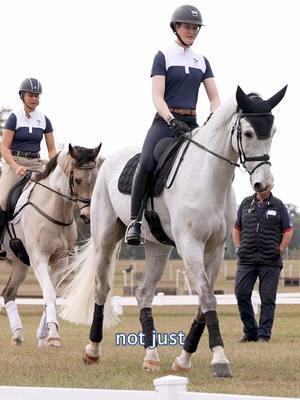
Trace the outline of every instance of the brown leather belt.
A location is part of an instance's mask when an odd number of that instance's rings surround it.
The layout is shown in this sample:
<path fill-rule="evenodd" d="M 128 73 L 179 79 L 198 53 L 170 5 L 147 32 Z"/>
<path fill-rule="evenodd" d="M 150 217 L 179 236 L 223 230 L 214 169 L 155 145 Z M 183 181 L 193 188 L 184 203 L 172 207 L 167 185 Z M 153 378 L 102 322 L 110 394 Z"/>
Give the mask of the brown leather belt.
<path fill-rule="evenodd" d="M 30 159 L 40 158 L 40 154 L 37 152 L 24 152 L 15 150 L 11 150 L 11 154 L 18 157 L 22 157 Z"/>
<path fill-rule="evenodd" d="M 183 115 L 189 115 L 196 116 L 196 110 L 190 109 L 185 109 L 169 107 L 169 109 L 171 112 Z"/>

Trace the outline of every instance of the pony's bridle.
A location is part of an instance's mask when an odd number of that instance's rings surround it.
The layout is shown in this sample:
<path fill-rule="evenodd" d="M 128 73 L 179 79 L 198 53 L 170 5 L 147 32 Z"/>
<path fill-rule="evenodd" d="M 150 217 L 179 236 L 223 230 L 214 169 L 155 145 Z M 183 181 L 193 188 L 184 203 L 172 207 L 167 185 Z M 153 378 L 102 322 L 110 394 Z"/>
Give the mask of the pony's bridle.
<path fill-rule="evenodd" d="M 262 117 L 266 115 L 270 115 L 270 113 L 253 113 L 249 114 L 240 112 L 238 115 L 236 120 L 232 128 L 231 133 L 232 137 L 236 131 L 237 139 L 237 144 L 239 156 L 240 163 L 243 167 L 249 174 L 250 176 L 260 167 L 265 164 L 271 165 L 270 158 L 269 154 L 264 154 L 260 156 L 256 156 L 250 157 L 246 156 L 243 146 L 242 140 L 241 119 L 243 118 L 247 119 L 247 116 L 258 117 Z M 249 162 L 254 162 L 256 161 L 262 161 L 256 165 L 251 171 L 247 168 L 246 163 Z"/>
<path fill-rule="evenodd" d="M 75 204 L 79 207 L 80 211 L 84 208 L 90 206 L 91 199 L 78 196 L 76 192 L 75 185 L 74 170 L 71 170 L 69 177 L 69 184 L 71 196 L 66 195 L 53 189 L 30 177 L 30 181 L 34 182 L 36 186 L 37 185 L 41 186 L 54 193 L 70 201 Z M 73 218 L 68 222 L 60 221 L 52 217 L 47 214 L 41 209 L 33 203 L 31 201 L 27 201 L 17 212 L 15 216 L 20 213 L 23 208 L 28 205 L 31 205 L 33 208 L 47 219 L 55 224 L 62 226 L 70 226 L 73 222 Z M 87 165 L 75 166 L 74 168 L 78 169 L 87 170 L 94 169 L 97 165 L 95 161 Z M 29 199 L 33 191 L 34 187 L 33 187 L 30 193 Z M 79 203 L 85 204 L 80 208 Z M 30 172 L 37 172 L 35 171 L 29 171 Z"/>
<path fill-rule="evenodd" d="M 75 185 L 74 170 L 72 170 L 69 177 L 69 183 L 71 195 L 72 196 L 68 198 L 74 203 L 77 204 L 80 210 L 80 211 L 85 208 L 89 206 L 91 202 L 91 198 L 85 198 L 77 195 L 75 187 Z M 94 162 L 88 165 L 78 166 L 74 167 L 82 170 L 90 170 L 95 168 L 96 166 L 96 162 Z M 80 207 L 78 203 L 83 203 L 84 205 Z"/>

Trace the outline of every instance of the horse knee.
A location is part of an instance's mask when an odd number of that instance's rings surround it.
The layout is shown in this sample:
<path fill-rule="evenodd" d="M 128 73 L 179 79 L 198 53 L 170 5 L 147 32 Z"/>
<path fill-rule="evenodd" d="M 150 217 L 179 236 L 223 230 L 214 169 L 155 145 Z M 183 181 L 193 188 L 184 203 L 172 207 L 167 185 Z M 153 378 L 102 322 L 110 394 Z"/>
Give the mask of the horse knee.
<path fill-rule="evenodd" d="M 17 293 L 17 291 L 15 287 L 7 287 L 3 289 L 2 294 L 3 299 L 5 304 L 10 301 L 13 300 L 15 300 Z"/>

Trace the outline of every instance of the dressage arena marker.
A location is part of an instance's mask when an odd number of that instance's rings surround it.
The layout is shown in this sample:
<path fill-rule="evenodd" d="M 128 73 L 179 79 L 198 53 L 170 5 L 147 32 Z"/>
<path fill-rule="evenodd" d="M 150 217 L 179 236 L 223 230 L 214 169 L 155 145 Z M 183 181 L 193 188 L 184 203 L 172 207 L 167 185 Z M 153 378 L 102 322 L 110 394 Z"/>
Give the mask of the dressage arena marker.
<path fill-rule="evenodd" d="M 48 400 L 58 399 L 63 400 L 98 400 L 102 399 L 109 400 L 117 400 L 121 398 L 124 400 L 213 400 L 279 400 L 298 400 L 295 398 L 262 396 L 240 395 L 212 393 L 190 392 L 187 391 L 188 379 L 185 377 L 170 375 L 153 380 L 154 391 L 122 390 L 91 389 L 67 388 L 28 387 L 12 387 L 6 386 L 0 387 L 0 399 L 11 400 L 41 400 L 39 399 Z"/>

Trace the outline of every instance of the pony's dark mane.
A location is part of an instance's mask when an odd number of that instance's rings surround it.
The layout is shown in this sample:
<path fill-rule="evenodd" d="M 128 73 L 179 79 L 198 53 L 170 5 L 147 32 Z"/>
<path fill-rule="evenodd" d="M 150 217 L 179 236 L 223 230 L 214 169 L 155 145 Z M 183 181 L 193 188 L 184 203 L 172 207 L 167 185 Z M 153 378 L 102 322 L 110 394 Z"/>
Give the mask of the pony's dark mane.
<path fill-rule="evenodd" d="M 76 157 L 76 161 L 75 165 L 76 167 L 80 167 L 90 162 L 94 162 L 96 154 L 94 149 L 87 148 L 79 146 L 74 146 L 73 148 L 75 151 Z"/>
<path fill-rule="evenodd" d="M 44 171 L 37 174 L 36 178 L 34 179 L 37 181 L 39 181 L 47 178 L 50 174 L 56 168 L 57 164 L 57 159 L 60 152 L 59 152 L 52 158 L 49 161 L 46 165 L 46 167 Z"/>

